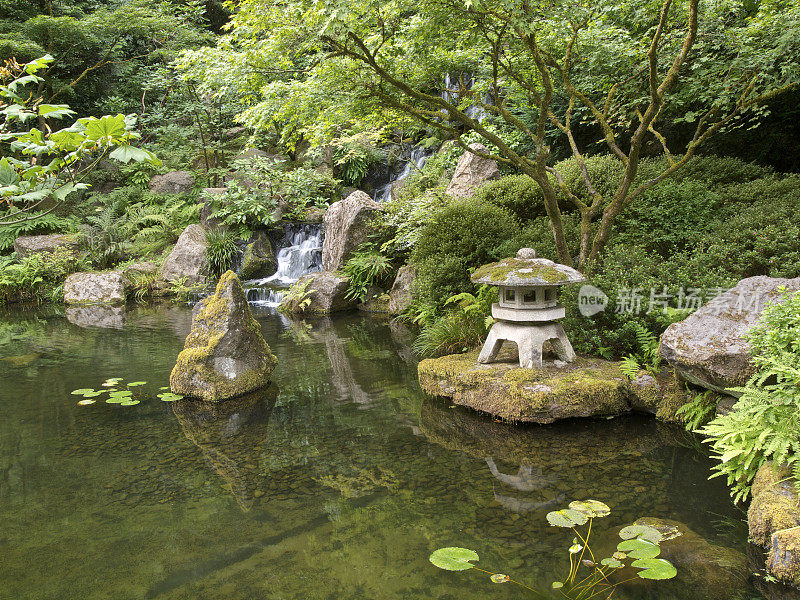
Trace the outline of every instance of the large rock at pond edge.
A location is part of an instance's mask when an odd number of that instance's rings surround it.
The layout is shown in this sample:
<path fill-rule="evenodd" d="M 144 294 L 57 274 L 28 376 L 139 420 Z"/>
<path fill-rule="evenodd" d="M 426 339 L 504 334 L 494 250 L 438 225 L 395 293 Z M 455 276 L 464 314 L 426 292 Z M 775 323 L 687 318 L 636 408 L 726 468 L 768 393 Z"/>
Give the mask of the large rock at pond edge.
<path fill-rule="evenodd" d="M 15 239 L 13 243 L 14 250 L 19 257 L 24 257 L 34 254 L 44 252 L 52 252 L 58 248 L 65 247 L 74 252 L 80 247 L 79 236 L 72 234 L 51 234 L 47 235 L 21 236 Z"/>
<path fill-rule="evenodd" d="M 713 544 L 679 521 L 652 517 L 643 517 L 636 520 L 634 524 L 647 525 L 658 529 L 665 539 L 660 542 L 661 552 L 660 556 L 676 566 L 677 574 L 675 578 L 658 582 L 659 592 L 666 597 L 684 600 L 733 600 L 740 597 L 741 591 L 745 587 L 749 573 L 747 569 L 747 556 L 735 549 Z M 634 569 L 627 568 L 615 574 L 617 578 L 624 580 L 633 579 L 628 583 L 623 585 L 620 591 L 626 597 L 625 588 L 642 589 L 652 584 L 634 575 Z M 609 556 L 620 540 L 615 529 L 614 536 L 607 541 L 614 547 L 601 548 L 602 556 Z"/>
<path fill-rule="evenodd" d="M 372 230 L 372 221 L 383 208 L 380 204 L 374 201 L 365 193 L 361 191 L 355 191 L 343 200 L 331 204 L 327 210 L 323 219 L 325 236 L 323 244 L 322 259 L 322 266 L 325 271 L 337 271 L 350 256 L 368 237 Z"/>
<path fill-rule="evenodd" d="M 751 488 L 753 498 L 748 511 L 748 524 L 750 541 L 769 550 L 766 561 L 766 570 L 779 581 L 800 588 L 800 506 L 798 502 L 798 495 L 792 484 L 791 472 L 785 466 L 774 471 L 772 462 L 766 462 L 758 471 Z"/>
<path fill-rule="evenodd" d="M 357 299 L 349 299 L 345 297 L 349 286 L 349 278 L 340 276 L 333 272 L 323 271 L 302 276 L 293 286 L 292 290 L 304 289 L 306 293 L 304 298 L 290 297 L 285 297 L 281 304 L 281 310 L 288 313 L 309 313 L 326 314 L 353 309 L 357 303 Z M 308 300 L 305 306 L 302 305 L 304 300 Z"/>
<path fill-rule="evenodd" d="M 179 355 L 170 377 L 170 388 L 173 393 L 215 401 L 236 397 L 266 385 L 276 365 L 277 361 L 263 337 L 258 323 L 251 314 L 245 295 L 237 276 L 229 270 L 221 277 L 214 294 L 204 299 L 195 307 L 191 331 L 186 339 L 185 348 Z"/>
<path fill-rule="evenodd" d="M 418 364 L 418 374 L 421 387 L 428 394 L 450 398 L 453 403 L 470 407 L 510 421 L 544 423 L 577 417 L 610 416 L 630 412 L 638 405 L 649 406 L 657 402 L 659 391 L 655 378 L 646 385 L 633 385 L 621 371 L 618 363 L 581 357 L 574 362 L 557 367 L 552 363 L 546 363 L 544 369 L 522 369 L 515 360 L 481 365 L 476 362 L 478 351 L 423 360 Z"/>
<path fill-rule="evenodd" d="M 121 271 L 110 271 L 101 273 L 89 272 L 75 273 L 68 276 L 64 283 L 64 300 L 66 304 L 112 304 L 125 302 L 128 281 Z"/>
<path fill-rule="evenodd" d="M 189 193 L 193 190 L 195 182 L 195 176 L 189 171 L 173 171 L 162 175 L 156 175 L 152 177 L 149 183 L 149 188 L 151 192 L 158 194 L 182 194 Z"/>
<path fill-rule="evenodd" d="M 713 299 L 683 321 L 669 326 L 662 336 L 660 346 L 661 355 L 687 381 L 714 391 L 724 392 L 726 388 L 744 385 L 754 372 L 750 362 L 751 354 L 745 337 L 757 322 L 766 303 L 780 298 L 779 288 L 786 286 L 787 291 L 800 290 L 800 278 L 783 279 L 758 276 L 741 280 L 735 287 Z"/>
<path fill-rule="evenodd" d="M 403 312 L 410 306 L 412 299 L 412 285 L 416 277 L 416 272 L 413 266 L 409 265 L 400 268 L 390 291 L 388 309 L 390 314 L 399 314 Z"/>
<path fill-rule="evenodd" d="M 500 174 L 496 161 L 478 156 L 470 152 L 465 152 L 458 161 L 454 174 L 446 190 L 447 194 L 455 198 L 466 198 L 471 196 L 478 187 L 489 180 L 498 178 Z M 477 151 L 488 153 L 488 149 L 480 143 L 472 143 L 469 147 Z"/>
<path fill-rule="evenodd" d="M 193 224 L 186 227 L 161 268 L 158 279 L 162 282 L 173 282 L 182 281 L 187 285 L 192 285 L 204 283 L 208 263 L 206 254 L 208 246 L 204 228 L 197 224 Z"/>
<path fill-rule="evenodd" d="M 265 235 L 257 235 L 253 241 L 247 244 L 243 253 L 241 266 L 238 273 L 243 280 L 268 277 L 274 274 L 277 268 L 277 262 L 274 250 L 270 239 Z"/>

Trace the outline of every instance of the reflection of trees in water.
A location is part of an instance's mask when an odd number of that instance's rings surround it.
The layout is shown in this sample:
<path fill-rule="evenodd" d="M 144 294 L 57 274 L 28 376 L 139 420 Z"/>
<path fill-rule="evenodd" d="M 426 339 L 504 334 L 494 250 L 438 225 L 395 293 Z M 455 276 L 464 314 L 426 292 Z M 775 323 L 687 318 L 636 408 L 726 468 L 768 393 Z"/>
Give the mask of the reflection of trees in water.
<path fill-rule="evenodd" d="M 258 467 L 259 457 L 263 445 L 267 439 L 267 429 L 277 393 L 274 385 L 245 396 L 217 403 L 211 403 L 186 399 L 173 403 L 172 408 L 186 437 L 197 446 L 212 469 L 226 481 L 242 511 L 247 512 L 252 508 L 256 491 L 260 477 Z"/>

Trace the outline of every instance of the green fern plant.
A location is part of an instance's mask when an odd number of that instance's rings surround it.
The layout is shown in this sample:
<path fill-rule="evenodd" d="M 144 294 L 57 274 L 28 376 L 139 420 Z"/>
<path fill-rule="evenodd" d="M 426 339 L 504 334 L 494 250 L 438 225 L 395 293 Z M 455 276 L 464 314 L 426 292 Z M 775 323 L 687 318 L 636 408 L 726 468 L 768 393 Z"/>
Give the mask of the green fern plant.
<path fill-rule="evenodd" d="M 293 285 L 287 290 L 279 307 L 280 311 L 286 313 L 304 313 L 311 304 L 313 291 L 310 287 L 312 280 L 307 278 L 307 280 L 298 282 Z"/>
<path fill-rule="evenodd" d="M 661 360 L 659 352 L 659 340 L 655 334 L 638 323 L 633 322 L 632 325 L 635 329 L 635 333 L 638 351 L 623 358 L 619 365 L 621 370 L 629 379 L 636 379 L 640 370 L 646 370 L 652 374 L 657 374 Z"/>
<path fill-rule="evenodd" d="M 715 395 L 711 390 L 697 394 L 687 403 L 677 409 L 676 414 L 682 417 L 685 428 L 689 431 L 695 431 L 710 421 L 714 415 L 716 408 Z"/>
<path fill-rule="evenodd" d="M 134 230 L 132 251 L 136 254 L 141 255 L 154 254 L 162 251 L 170 245 L 175 243 L 181 233 L 187 225 L 198 220 L 201 207 L 198 203 L 180 200 L 169 205 L 136 205 L 131 212 L 131 225 Z"/>
<path fill-rule="evenodd" d="M 699 431 L 708 436 L 707 441 L 719 462 L 714 468 L 716 472 L 712 477 L 725 476 L 735 501 L 745 500 L 749 495 L 752 482 L 759 468 L 767 461 L 789 466 L 793 473 L 796 487 L 800 493 L 800 384 L 800 292 L 785 296 L 782 302 L 770 304 L 764 309 L 759 326 L 754 328 L 748 336 L 756 372 L 744 387 L 733 388 L 729 391 L 742 395 L 731 412 L 714 419 Z"/>

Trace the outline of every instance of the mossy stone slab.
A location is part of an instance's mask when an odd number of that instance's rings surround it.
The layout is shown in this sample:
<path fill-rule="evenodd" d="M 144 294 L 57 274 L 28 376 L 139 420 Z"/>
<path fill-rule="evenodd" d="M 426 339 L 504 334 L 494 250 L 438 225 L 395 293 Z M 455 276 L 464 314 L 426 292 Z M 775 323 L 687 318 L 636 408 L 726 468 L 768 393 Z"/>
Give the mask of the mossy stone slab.
<path fill-rule="evenodd" d="M 428 394 L 450 398 L 454 403 L 470 407 L 510 421 L 542 423 L 551 423 L 558 420 L 579 417 L 613 416 L 633 411 L 634 405 L 642 403 L 641 395 L 656 396 L 659 392 L 654 378 L 650 387 L 633 386 L 619 368 L 619 364 L 599 359 L 579 357 L 575 362 L 559 367 L 546 363 L 543 369 L 522 369 L 515 361 L 477 364 L 477 352 L 424 360 L 417 366 L 421 386 Z"/>

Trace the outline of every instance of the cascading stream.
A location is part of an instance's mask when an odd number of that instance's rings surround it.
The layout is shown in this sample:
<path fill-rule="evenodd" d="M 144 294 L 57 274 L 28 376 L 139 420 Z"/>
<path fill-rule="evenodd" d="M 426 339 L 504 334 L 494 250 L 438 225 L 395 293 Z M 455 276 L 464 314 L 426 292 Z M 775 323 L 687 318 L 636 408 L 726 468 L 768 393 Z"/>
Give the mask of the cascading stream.
<path fill-rule="evenodd" d="M 375 201 L 383 203 L 391 199 L 392 189 L 394 185 L 408 177 L 412 172 L 412 170 L 421 170 L 428 159 L 433 155 L 433 150 L 421 146 L 417 146 L 412 149 L 410 157 L 401 171 L 386 184 L 376 189 L 373 198 Z"/>
<path fill-rule="evenodd" d="M 277 272 L 270 277 L 244 282 L 248 301 L 255 305 L 273 307 L 279 306 L 284 296 L 284 290 L 293 284 L 304 275 L 321 270 L 321 257 L 323 234 L 320 226 L 316 225 L 290 223 L 285 225 L 284 235 L 278 245 L 278 250 L 276 255 L 277 265 Z"/>

